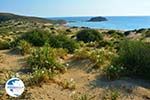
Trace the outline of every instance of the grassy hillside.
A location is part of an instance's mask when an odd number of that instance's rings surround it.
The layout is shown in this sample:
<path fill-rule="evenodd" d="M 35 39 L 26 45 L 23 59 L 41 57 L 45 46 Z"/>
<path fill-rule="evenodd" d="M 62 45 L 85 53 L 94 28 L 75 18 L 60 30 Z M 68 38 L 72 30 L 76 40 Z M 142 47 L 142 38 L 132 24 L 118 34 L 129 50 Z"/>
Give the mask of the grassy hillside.
<path fill-rule="evenodd" d="M 17 15 L 9 13 L 0 13 L 0 23 L 6 21 L 12 20 L 19 21 L 28 21 L 33 22 L 46 23 L 58 24 L 62 24 L 67 23 L 63 20 L 50 20 L 42 18 L 36 17 L 31 17 L 27 16 L 29 17 L 25 16 Z"/>

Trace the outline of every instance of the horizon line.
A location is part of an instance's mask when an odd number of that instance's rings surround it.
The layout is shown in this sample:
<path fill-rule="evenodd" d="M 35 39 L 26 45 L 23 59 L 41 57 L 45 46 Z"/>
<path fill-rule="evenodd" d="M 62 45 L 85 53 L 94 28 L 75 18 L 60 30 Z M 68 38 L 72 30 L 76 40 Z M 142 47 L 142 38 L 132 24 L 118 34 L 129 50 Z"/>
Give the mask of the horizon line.
<path fill-rule="evenodd" d="M 57 15 L 51 16 L 46 16 L 32 15 L 26 14 L 22 14 L 11 12 L 5 12 L 1 11 L 0 13 L 5 13 L 18 15 L 23 16 L 31 17 L 35 17 L 48 18 L 53 18 L 66 17 L 99 17 L 97 16 L 106 17 L 150 17 L 150 15 L 65 15 L 59 16 L 61 15 L 55 16 Z"/>
<path fill-rule="evenodd" d="M 93 16 L 95 15 L 90 15 L 92 16 L 56 16 L 44 17 L 41 18 L 60 18 L 65 17 L 63 18 L 68 17 L 150 17 L 150 15 L 109 15 L 105 16 L 99 15 Z M 39 15 L 38 17 L 40 17 Z M 35 15 L 35 17 L 36 17 L 36 16 Z"/>

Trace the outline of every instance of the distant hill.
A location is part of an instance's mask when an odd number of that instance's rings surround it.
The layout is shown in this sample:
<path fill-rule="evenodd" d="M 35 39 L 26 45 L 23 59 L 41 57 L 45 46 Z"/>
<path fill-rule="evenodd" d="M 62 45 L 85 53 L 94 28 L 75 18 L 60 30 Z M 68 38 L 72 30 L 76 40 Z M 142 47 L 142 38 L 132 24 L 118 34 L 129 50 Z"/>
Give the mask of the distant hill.
<path fill-rule="evenodd" d="M 28 21 L 33 22 L 46 23 L 59 24 L 64 24 L 67 22 L 63 20 L 52 20 L 43 18 L 35 17 L 24 16 L 12 14 L 10 13 L 0 13 L 0 23 L 6 21 L 12 20 L 19 21 Z"/>

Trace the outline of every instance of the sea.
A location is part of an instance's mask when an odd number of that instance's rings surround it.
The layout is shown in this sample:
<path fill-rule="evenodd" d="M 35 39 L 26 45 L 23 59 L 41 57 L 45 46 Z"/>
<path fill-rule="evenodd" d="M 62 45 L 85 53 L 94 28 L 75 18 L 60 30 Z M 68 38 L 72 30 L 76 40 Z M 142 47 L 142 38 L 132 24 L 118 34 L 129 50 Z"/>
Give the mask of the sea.
<path fill-rule="evenodd" d="M 87 19 L 88 21 L 91 17 L 92 19 L 92 16 L 89 17 L 62 17 L 48 18 L 51 19 L 57 19 L 66 20 L 67 22 L 66 26 L 72 27 L 76 26 L 74 27 L 86 27 L 98 29 L 108 29 L 121 30 L 125 30 L 125 31 L 146 28 L 150 28 L 150 16 L 103 16 L 108 19 L 108 21 L 96 22 L 87 22 Z"/>

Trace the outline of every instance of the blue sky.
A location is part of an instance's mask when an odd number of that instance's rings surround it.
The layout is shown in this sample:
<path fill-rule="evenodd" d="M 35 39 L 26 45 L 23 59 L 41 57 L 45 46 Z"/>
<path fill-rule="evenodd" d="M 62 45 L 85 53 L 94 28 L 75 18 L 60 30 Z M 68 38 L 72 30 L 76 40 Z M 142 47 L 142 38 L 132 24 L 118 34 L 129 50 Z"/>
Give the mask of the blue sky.
<path fill-rule="evenodd" d="M 6 12 L 24 15 L 33 16 L 47 17 L 66 16 L 137 16 L 137 15 L 141 16 L 150 15 L 150 0 L 0 0 L 0 12 Z"/>

